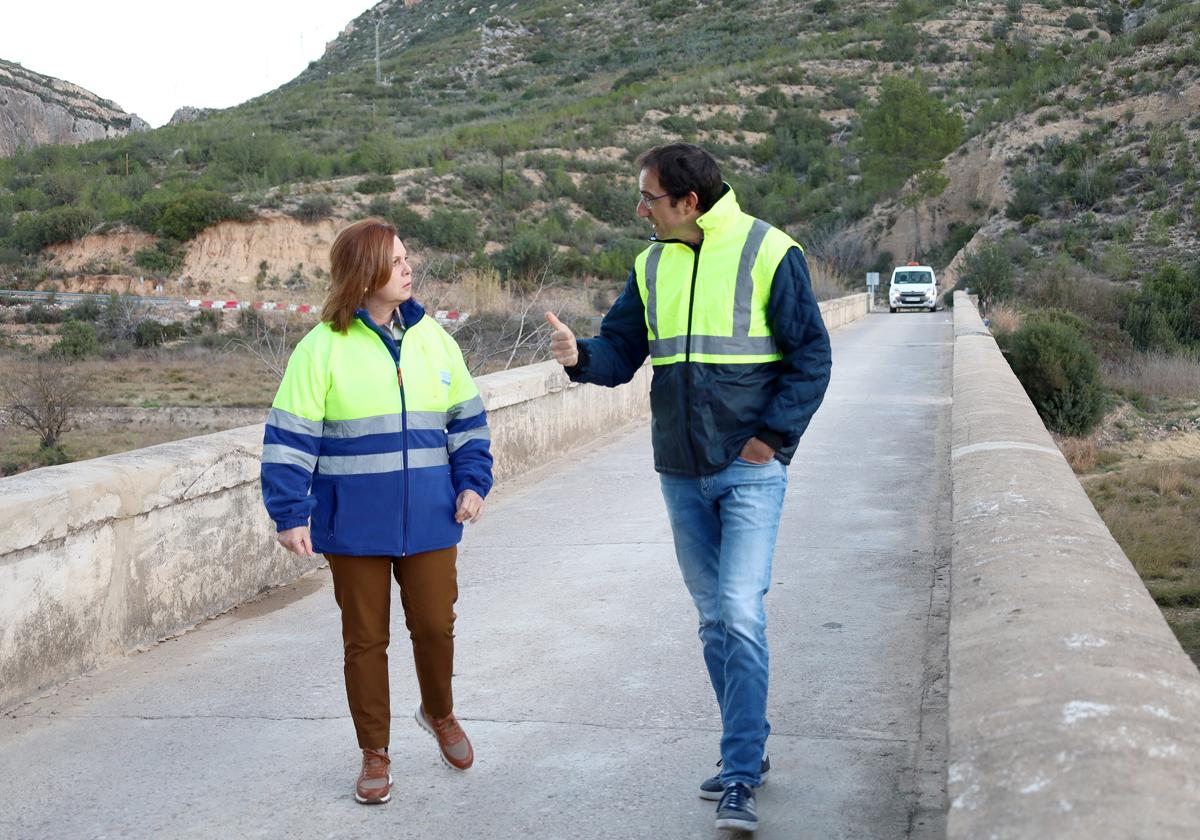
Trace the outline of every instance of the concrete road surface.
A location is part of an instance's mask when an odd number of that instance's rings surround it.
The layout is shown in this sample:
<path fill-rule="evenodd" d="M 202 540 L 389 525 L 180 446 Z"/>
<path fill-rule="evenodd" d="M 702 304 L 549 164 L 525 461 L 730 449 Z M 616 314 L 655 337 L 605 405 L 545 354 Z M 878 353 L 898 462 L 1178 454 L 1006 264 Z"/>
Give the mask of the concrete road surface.
<path fill-rule="evenodd" d="M 730 837 L 712 828 L 713 805 L 696 794 L 718 757 L 719 719 L 702 664 L 695 613 L 678 574 L 645 426 L 615 432 L 575 458 L 554 463 L 495 492 L 484 521 L 470 529 L 461 551 L 456 708 L 477 749 L 477 766 L 459 775 L 439 764 L 434 743 L 411 720 L 419 698 L 397 597 L 392 645 L 394 797 L 386 806 L 363 807 L 351 797 L 359 759 L 342 685 L 339 623 L 326 569 L 107 669 L 75 681 L 0 718 L 0 838 L 43 838 L 682 838 Z M 772 776 L 759 795 L 760 838 L 900 838 L 944 835 L 949 380 L 952 332 L 948 313 L 873 315 L 834 334 L 834 383 L 793 464 L 768 606 L 772 667 L 770 700 Z"/>

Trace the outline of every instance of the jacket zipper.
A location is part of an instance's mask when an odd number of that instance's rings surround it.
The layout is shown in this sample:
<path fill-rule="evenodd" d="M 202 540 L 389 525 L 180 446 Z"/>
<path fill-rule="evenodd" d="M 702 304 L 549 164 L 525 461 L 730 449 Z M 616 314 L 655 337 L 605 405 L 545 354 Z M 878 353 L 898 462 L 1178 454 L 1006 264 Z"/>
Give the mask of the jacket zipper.
<path fill-rule="evenodd" d="M 400 393 L 402 424 L 402 456 L 403 460 L 402 483 L 404 501 L 402 519 L 402 556 L 407 556 L 408 552 L 410 494 L 409 483 L 409 471 L 406 400 L 402 376 L 401 355 L 404 332 L 397 341 L 397 377 Z"/>
<path fill-rule="evenodd" d="M 693 250 L 694 259 L 691 279 L 685 348 L 684 412 L 686 420 L 686 429 L 689 451 L 691 455 L 693 467 L 693 472 L 698 474 L 700 460 L 697 454 L 692 429 L 692 415 L 690 398 L 692 371 L 690 360 L 690 348 L 692 333 L 692 321 L 700 252 L 704 240 L 702 240 L 693 247 L 689 242 L 687 246 Z"/>
<path fill-rule="evenodd" d="M 395 341 L 397 351 L 394 360 L 400 394 L 400 403 L 402 423 L 402 458 L 403 466 L 401 479 L 403 504 L 402 519 L 402 537 L 401 556 L 408 556 L 409 508 L 409 501 L 407 419 L 406 401 L 402 376 L 401 353 L 404 334 L 407 330 L 407 326 L 399 339 Z M 382 328 L 372 324 L 368 326 L 376 332 L 391 358 L 391 353 L 384 334 Z"/>

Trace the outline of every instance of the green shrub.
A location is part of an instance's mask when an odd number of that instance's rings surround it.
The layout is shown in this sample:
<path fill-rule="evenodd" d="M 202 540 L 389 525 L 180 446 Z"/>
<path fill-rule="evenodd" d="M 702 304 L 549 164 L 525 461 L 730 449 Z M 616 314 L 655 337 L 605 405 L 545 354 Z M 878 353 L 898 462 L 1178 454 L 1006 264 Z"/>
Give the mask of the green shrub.
<path fill-rule="evenodd" d="M 1061 321 L 1036 318 L 1014 332 L 1008 342 L 1008 361 L 1043 420 L 1050 429 L 1064 435 L 1081 436 L 1090 433 L 1104 415 L 1104 396 L 1097 358 L 1087 342 L 1074 327 Z"/>
<path fill-rule="evenodd" d="M 977 248 L 965 257 L 959 273 L 958 287 L 968 288 L 979 297 L 981 303 L 985 308 L 992 303 L 1009 298 L 1013 292 L 1013 279 L 1014 269 L 1012 260 L 1004 249 L 995 244 L 987 243 Z"/>
<path fill-rule="evenodd" d="M 760 108 L 749 108 L 742 116 L 740 123 L 740 127 L 746 131 L 764 132 L 770 130 L 772 123 L 772 118 L 768 112 Z"/>
<path fill-rule="evenodd" d="M 381 174 L 388 174 L 400 168 L 403 158 L 403 152 L 399 139 L 390 133 L 377 133 L 367 137 L 359 146 L 354 156 L 354 160 L 360 171 L 365 171 Z"/>
<path fill-rule="evenodd" d="M 517 234 L 508 246 L 497 257 L 497 264 L 508 280 L 527 280 L 547 269 L 556 251 L 554 245 L 540 233 L 530 230 L 524 230 Z"/>
<path fill-rule="evenodd" d="M 59 339 L 51 349 L 52 354 L 70 359 L 83 359 L 98 355 L 100 351 L 100 343 L 95 327 L 90 323 L 71 320 L 62 325 Z"/>
<path fill-rule="evenodd" d="M 298 206 L 290 212 L 291 216 L 304 223 L 314 223 L 333 215 L 334 207 L 333 199 L 327 195 L 320 194 L 305 197 Z"/>
<path fill-rule="evenodd" d="M 231 197 L 223 193 L 211 190 L 189 190 L 182 193 L 171 195 L 148 194 L 130 214 L 129 221 L 145 231 L 182 242 L 189 240 L 211 225 L 227 220 L 246 220 L 251 216 L 247 208 L 233 201 Z"/>
<path fill-rule="evenodd" d="M 1143 351 L 1156 350 L 1173 350 L 1177 345 L 1174 334 L 1165 314 L 1155 305 L 1152 297 L 1142 294 L 1129 301 L 1120 325 L 1131 337 L 1136 348 Z"/>
<path fill-rule="evenodd" d="M 51 447 L 42 446 L 33 454 L 33 461 L 41 466 L 55 466 L 70 463 L 74 460 L 60 445 L 50 446 Z"/>
<path fill-rule="evenodd" d="M 1081 31 L 1088 28 L 1091 24 L 1086 16 L 1079 12 L 1073 12 L 1065 19 L 1065 26 L 1073 31 Z"/>
<path fill-rule="evenodd" d="M 1177 345 L 1194 346 L 1200 345 L 1200 261 L 1196 261 L 1188 271 L 1169 263 L 1161 264 L 1144 283 L 1142 289 L 1128 303 L 1121 325 L 1131 336 L 1137 349 L 1171 349 Z"/>
<path fill-rule="evenodd" d="M 356 192 L 364 194 L 370 194 L 391 193 L 395 188 L 395 180 L 389 175 L 380 175 L 365 178 L 359 181 L 354 188 Z"/>
<path fill-rule="evenodd" d="M 661 120 L 659 124 L 665 131 L 684 136 L 694 136 L 698 128 L 698 124 L 694 118 L 686 115 L 669 115 Z"/>
<path fill-rule="evenodd" d="M 433 247 L 449 251 L 465 252 L 473 250 L 478 245 L 478 228 L 479 218 L 476 213 L 469 211 L 458 211 L 440 208 L 433 212 L 429 220 L 422 222 L 419 237 L 427 244 Z"/>
<path fill-rule="evenodd" d="M 198 312 L 192 317 L 187 329 L 194 334 L 200 335 L 210 333 L 215 333 L 219 331 L 221 325 L 222 319 L 221 313 L 215 310 L 210 309 L 206 309 Z"/>
<path fill-rule="evenodd" d="M 57 308 L 52 308 L 40 302 L 36 302 L 30 306 L 29 310 L 25 314 L 22 320 L 26 323 L 33 324 L 51 324 L 62 323 L 67 317 L 65 312 Z"/>
<path fill-rule="evenodd" d="M 70 308 L 67 317 L 71 320 L 90 322 L 98 321 L 103 316 L 103 307 L 93 298 L 87 298 Z"/>
<path fill-rule="evenodd" d="M 1119 35 L 1123 32 L 1124 24 L 1124 10 L 1117 4 L 1112 2 L 1101 15 L 1101 24 L 1111 35 L 1115 36 Z"/>
<path fill-rule="evenodd" d="M 592 265 L 594 273 L 603 279 L 624 280 L 628 275 L 638 254 L 648 246 L 647 240 L 622 237 L 606 243 L 601 251 L 593 258 Z"/>
<path fill-rule="evenodd" d="M 477 164 L 463 167 L 459 176 L 462 183 L 474 193 L 491 193 L 500 191 L 500 171 L 498 167 L 481 165 Z"/>
<path fill-rule="evenodd" d="M 388 197 L 384 195 L 377 195 L 372 198 L 367 207 L 366 211 L 369 216 L 377 217 L 386 219 L 392 209 L 392 203 Z"/>
<path fill-rule="evenodd" d="M 134 333 L 134 344 L 138 347 L 154 347 L 162 344 L 167 341 L 174 340 L 182 337 L 186 331 L 184 326 L 175 322 L 167 323 L 160 322 L 151 318 L 146 318 L 137 323 Z"/>
<path fill-rule="evenodd" d="M 17 219 L 10 234 L 10 241 L 27 253 L 34 253 L 47 246 L 72 241 L 83 236 L 99 223 L 99 216 L 91 208 L 68 206 L 63 206 L 24 215 Z"/>
<path fill-rule="evenodd" d="M 165 276 L 173 274 L 182 267 L 184 255 L 177 245 L 167 240 L 159 240 L 153 247 L 140 249 L 133 255 L 135 264 L 153 274 Z"/>
<path fill-rule="evenodd" d="M 399 204 L 392 204 L 382 217 L 396 228 L 398 236 L 403 240 L 415 239 L 424 242 L 425 238 L 426 222 L 420 214 L 405 205 Z"/>
<path fill-rule="evenodd" d="M 920 34 L 914 27 L 903 25 L 889 28 L 883 38 L 882 44 L 877 53 L 877 60 L 891 62 L 905 62 L 913 59 L 920 44 L 921 38 Z"/>
<path fill-rule="evenodd" d="M 628 223 L 634 218 L 636 211 L 636 191 L 628 188 L 623 183 L 614 183 L 612 178 L 592 175 L 584 179 L 578 191 L 578 199 L 586 211 L 599 220 L 610 224 L 621 225 Z"/>
<path fill-rule="evenodd" d="M 545 176 L 543 190 L 549 198 L 558 198 L 562 197 L 573 198 L 578 194 L 573 181 L 562 166 L 545 169 Z M 1200 218 L 1199 213 L 1196 218 Z"/>

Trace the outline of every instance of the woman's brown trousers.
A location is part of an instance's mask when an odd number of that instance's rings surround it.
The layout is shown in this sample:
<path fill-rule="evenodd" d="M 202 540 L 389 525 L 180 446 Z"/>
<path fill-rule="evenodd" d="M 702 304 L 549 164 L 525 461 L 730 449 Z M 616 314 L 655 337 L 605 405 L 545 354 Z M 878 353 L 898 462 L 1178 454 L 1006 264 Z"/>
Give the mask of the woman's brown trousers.
<path fill-rule="evenodd" d="M 332 572 L 335 598 L 341 610 L 345 658 L 344 671 L 347 694 L 360 748 L 377 749 L 390 744 L 390 703 L 387 650 L 389 642 L 391 582 L 393 574 L 400 587 L 401 601 L 412 644 L 422 704 L 429 717 L 444 717 L 452 712 L 453 629 L 456 616 L 453 607 L 457 599 L 456 547 L 401 557 L 326 555 Z"/>

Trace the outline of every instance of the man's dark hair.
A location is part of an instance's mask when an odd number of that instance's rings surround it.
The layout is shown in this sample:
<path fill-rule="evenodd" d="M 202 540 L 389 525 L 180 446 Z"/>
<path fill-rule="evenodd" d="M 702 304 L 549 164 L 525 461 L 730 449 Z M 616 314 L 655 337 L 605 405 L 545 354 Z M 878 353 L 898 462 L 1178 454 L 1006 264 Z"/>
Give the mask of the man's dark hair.
<path fill-rule="evenodd" d="M 639 169 L 650 169 L 655 171 L 662 186 L 672 197 L 672 207 L 676 200 L 687 196 L 689 192 L 695 192 L 699 200 L 698 208 L 703 212 L 708 211 L 722 195 L 724 186 L 719 167 L 712 155 L 697 145 L 679 142 L 655 147 L 641 154 L 636 161 Z"/>

